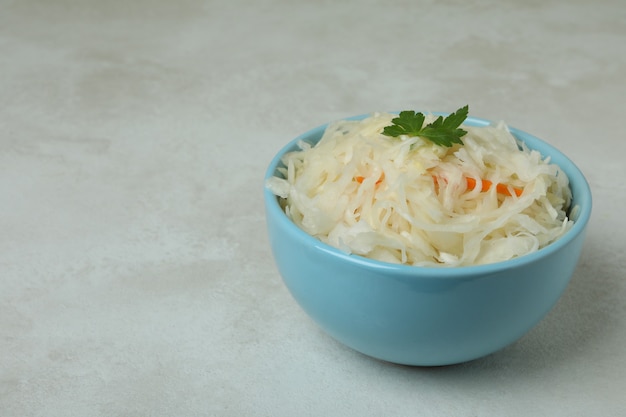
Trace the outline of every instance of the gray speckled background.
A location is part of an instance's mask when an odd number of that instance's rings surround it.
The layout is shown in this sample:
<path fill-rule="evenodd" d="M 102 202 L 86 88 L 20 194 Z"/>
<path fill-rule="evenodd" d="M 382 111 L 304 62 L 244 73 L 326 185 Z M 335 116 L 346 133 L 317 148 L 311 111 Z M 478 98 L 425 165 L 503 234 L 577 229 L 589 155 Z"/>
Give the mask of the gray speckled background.
<path fill-rule="evenodd" d="M 626 142 L 623 132 L 626 86 L 626 5 L 622 0 L 577 1 L 283 1 L 72 1 L 0 0 L 0 416 L 357 416 L 404 415 L 455 416 L 617 416 L 626 414 L 626 316 L 624 190 Z M 561 148 L 585 172 L 594 193 L 594 212 L 578 269 L 561 301 L 544 321 L 518 342 L 484 359 L 452 367 L 412 368 L 377 362 L 339 345 L 320 331 L 293 302 L 273 265 L 266 237 L 262 205 L 263 173 L 273 154 L 296 135 L 326 121 L 378 110 L 414 109 L 452 111 L 467 102 L 472 116 L 504 120 Z"/>

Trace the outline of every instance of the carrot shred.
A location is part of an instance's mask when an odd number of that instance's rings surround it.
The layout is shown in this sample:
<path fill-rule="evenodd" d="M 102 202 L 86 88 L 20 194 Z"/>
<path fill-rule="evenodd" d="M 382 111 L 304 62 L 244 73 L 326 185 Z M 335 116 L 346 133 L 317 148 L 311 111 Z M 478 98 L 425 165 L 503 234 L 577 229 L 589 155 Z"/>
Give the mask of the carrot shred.
<path fill-rule="evenodd" d="M 507 185 L 498 183 L 496 185 L 496 189 L 497 193 L 502 194 L 508 196 L 512 196 L 508 186 Z M 481 182 L 481 192 L 485 192 L 489 190 L 493 185 L 493 181 L 483 179 Z M 467 190 L 472 190 L 476 188 L 477 184 L 476 178 L 466 177 Z M 516 187 L 511 187 L 513 193 L 517 196 L 521 196 L 523 192 L 523 189 Z M 440 178 L 434 175 L 433 174 L 433 178 L 437 183 Z"/>
<path fill-rule="evenodd" d="M 497 193 L 509 196 L 513 196 L 507 185 L 498 183 L 496 185 L 496 189 Z M 481 192 L 488 191 L 493 185 L 493 181 L 483 179 L 481 182 Z M 472 190 L 476 187 L 477 183 L 476 179 L 467 176 L 466 181 L 468 190 Z M 520 196 L 523 192 L 523 189 L 515 187 L 511 187 L 511 188 L 516 196 Z"/>
<path fill-rule="evenodd" d="M 360 184 L 364 182 L 365 177 L 361 176 L 357 176 L 354 179 Z M 384 175 L 384 171 L 376 182 L 375 185 L 379 185 L 383 180 L 385 176 Z"/>

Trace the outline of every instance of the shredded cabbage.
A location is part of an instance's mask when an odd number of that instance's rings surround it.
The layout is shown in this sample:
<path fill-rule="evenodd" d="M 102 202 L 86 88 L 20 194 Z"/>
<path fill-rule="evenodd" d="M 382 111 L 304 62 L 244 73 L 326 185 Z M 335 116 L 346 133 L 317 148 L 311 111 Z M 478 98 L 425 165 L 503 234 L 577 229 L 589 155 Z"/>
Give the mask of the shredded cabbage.
<path fill-rule="evenodd" d="M 313 146 L 304 142 L 299 143 L 300 150 L 286 154 L 277 176 L 270 178 L 265 185 L 279 198 L 286 215 L 305 232 L 343 251 L 386 262 L 423 266 L 469 266 L 503 261 L 536 251 L 555 241 L 573 225 L 566 215 L 572 198 L 568 178 L 560 168 L 515 138 L 504 123 L 483 127 L 462 126 L 468 132 L 462 139 L 464 144 L 446 148 L 417 137 L 392 138 L 380 134 L 395 115 L 384 113 L 376 113 L 360 121 L 341 121 L 330 124 L 319 142 Z M 511 190 L 520 190 L 520 195 L 498 192 L 494 184 L 504 184 Z M 494 185 L 484 192 L 480 185 L 486 179 Z M 470 190 L 466 178 L 475 179 L 479 184 Z M 433 115 L 427 115 L 427 124 L 435 119 Z"/>

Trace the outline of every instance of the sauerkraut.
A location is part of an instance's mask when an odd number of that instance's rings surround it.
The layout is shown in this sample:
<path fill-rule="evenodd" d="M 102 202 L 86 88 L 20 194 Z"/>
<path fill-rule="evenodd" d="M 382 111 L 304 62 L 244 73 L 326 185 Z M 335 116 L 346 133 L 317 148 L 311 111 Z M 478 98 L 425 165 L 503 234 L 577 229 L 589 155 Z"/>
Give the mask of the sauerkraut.
<path fill-rule="evenodd" d="M 462 126 L 467 132 L 461 144 L 443 148 L 419 137 L 391 138 L 380 133 L 396 115 L 385 113 L 376 113 L 360 121 L 346 120 L 330 124 L 318 144 L 299 143 L 300 150 L 285 154 L 277 176 L 270 178 L 265 185 L 278 197 L 287 216 L 305 232 L 343 251 L 386 262 L 422 266 L 470 266 L 504 261 L 539 250 L 562 236 L 574 223 L 566 216 L 571 200 L 568 178 L 560 168 L 513 136 L 504 123 L 484 127 Z M 427 115 L 427 122 L 433 121 L 435 116 Z"/>

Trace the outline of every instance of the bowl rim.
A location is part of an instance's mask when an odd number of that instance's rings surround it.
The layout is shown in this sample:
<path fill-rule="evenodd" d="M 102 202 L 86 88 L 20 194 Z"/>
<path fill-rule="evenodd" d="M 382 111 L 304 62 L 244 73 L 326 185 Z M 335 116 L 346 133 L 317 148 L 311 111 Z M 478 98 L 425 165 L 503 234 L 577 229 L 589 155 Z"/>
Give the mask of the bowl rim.
<path fill-rule="evenodd" d="M 333 257 L 362 268 L 387 273 L 392 273 L 398 276 L 417 277 L 426 276 L 439 279 L 444 278 L 464 278 L 501 272 L 539 261 L 562 249 L 569 244 L 579 235 L 584 232 L 591 216 L 592 206 L 592 196 L 590 187 L 585 177 L 576 164 L 557 148 L 527 132 L 507 125 L 510 132 L 519 140 L 525 143 L 530 149 L 539 151 L 543 158 L 550 156 L 550 163 L 555 163 L 567 174 L 573 197 L 579 207 L 572 228 L 556 241 L 532 253 L 508 260 L 486 264 L 451 267 L 443 266 L 417 266 L 384 262 L 355 254 L 350 254 L 323 242 L 300 228 L 288 217 L 280 206 L 277 197 L 265 186 L 265 182 L 274 175 L 281 164 L 282 157 L 287 153 L 299 149 L 298 142 L 317 143 L 332 121 L 315 127 L 297 136 L 280 149 L 271 160 L 264 177 L 264 195 L 266 215 L 271 216 L 287 228 L 289 232 L 306 244 Z M 495 124 L 492 120 L 469 116 L 463 124 L 470 126 L 483 127 Z M 369 113 L 343 118 L 337 120 L 362 120 L 374 114 Z M 434 115 L 448 115 L 443 112 L 427 112 Z M 390 111 L 389 114 L 398 114 L 398 111 Z"/>

